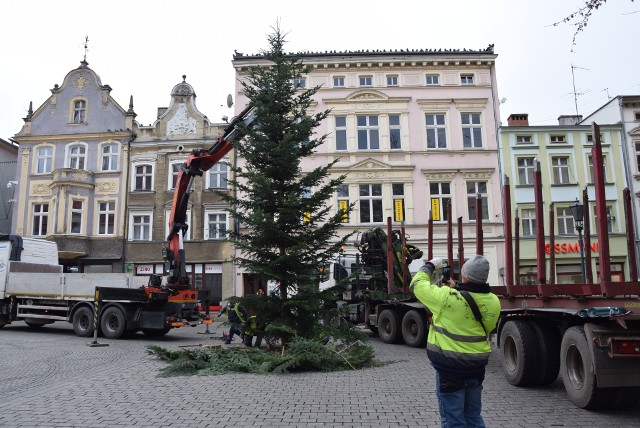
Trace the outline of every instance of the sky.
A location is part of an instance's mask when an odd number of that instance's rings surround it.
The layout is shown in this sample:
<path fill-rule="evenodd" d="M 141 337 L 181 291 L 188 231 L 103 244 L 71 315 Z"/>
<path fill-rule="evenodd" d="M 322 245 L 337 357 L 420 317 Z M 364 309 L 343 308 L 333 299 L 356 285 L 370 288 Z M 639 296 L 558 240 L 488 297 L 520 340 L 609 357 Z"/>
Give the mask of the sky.
<path fill-rule="evenodd" d="M 577 35 L 576 46 L 571 46 L 575 27 L 567 24 L 553 25 L 579 8 L 585 0 L 427 0 L 363 1 L 327 0 L 314 2 L 250 0 L 222 1 L 208 0 L 120 0 L 80 2 L 67 0 L 30 0 L 25 2 L 2 2 L 0 9 L 0 138 L 7 140 L 20 131 L 31 100 L 35 110 L 46 101 L 54 84 L 61 84 L 66 74 L 79 66 L 85 54 L 85 36 L 89 38 L 87 56 L 88 65 L 112 88 L 111 96 L 126 110 L 132 94 L 138 123 L 149 126 L 156 119 L 157 107 L 168 107 L 171 90 L 185 75 L 197 94 L 196 107 L 214 122 L 221 122 L 223 115 L 233 116 L 233 110 L 226 106 L 227 95 L 234 92 L 234 70 L 231 64 L 234 50 L 251 55 L 268 48 L 267 38 L 277 23 L 287 35 L 286 51 L 305 52 L 387 49 L 484 49 L 490 44 L 495 44 L 497 85 L 502 123 L 513 113 L 528 113 L 530 125 L 556 125 L 558 116 L 576 114 L 576 100 L 578 113 L 586 116 L 615 96 L 640 94 L 640 56 L 636 55 L 640 24 L 640 1 L 610 0 L 593 14 L 586 29 Z"/>

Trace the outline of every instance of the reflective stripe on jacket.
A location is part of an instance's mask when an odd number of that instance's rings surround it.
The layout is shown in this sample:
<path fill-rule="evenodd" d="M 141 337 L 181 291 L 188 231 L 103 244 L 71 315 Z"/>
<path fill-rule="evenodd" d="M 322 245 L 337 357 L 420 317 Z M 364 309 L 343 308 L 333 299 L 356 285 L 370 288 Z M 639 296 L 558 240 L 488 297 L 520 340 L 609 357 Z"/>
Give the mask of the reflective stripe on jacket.
<path fill-rule="evenodd" d="M 414 277 L 411 283 L 415 295 L 433 314 L 432 321 L 428 336 L 427 352 L 430 360 L 435 369 L 448 374 L 453 377 L 464 379 L 484 377 L 484 372 L 491 350 L 485 331 L 475 318 L 470 307 L 458 290 L 445 286 L 439 287 L 431 282 L 430 276 L 432 271 L 431 265 L 425 265 Z M 488 292 L 469 292 L 481 312 L 483 324 L 488 332 L 492 331 L 496 326 L 500 312 L 500 302 L 495 294 Z"/>

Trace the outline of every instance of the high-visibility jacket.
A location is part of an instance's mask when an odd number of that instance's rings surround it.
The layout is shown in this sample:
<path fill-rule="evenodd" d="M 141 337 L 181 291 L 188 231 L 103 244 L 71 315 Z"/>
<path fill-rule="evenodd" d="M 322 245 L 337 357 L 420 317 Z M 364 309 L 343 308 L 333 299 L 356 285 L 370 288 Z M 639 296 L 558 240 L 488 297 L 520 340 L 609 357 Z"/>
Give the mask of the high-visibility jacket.
<path fill-rule="evenodd" d="M 467 290 L 476 303 L 482 316 L 483 328 L 475 317 L 467 302 L 457 289 L 430 283 L 433 267 L 427 263 L 414 277 L 411 283 L 415 295 L 433 314 L 427 342 L 427 355 L 436 370 L 457 379 L 483 378 L 491 351 L 486 332 L 491 332 L 496 326 L 500 312 L 500 303 L 498 297 L 490 291 L 489 284 L 458 284 L 457 288 Z"/>

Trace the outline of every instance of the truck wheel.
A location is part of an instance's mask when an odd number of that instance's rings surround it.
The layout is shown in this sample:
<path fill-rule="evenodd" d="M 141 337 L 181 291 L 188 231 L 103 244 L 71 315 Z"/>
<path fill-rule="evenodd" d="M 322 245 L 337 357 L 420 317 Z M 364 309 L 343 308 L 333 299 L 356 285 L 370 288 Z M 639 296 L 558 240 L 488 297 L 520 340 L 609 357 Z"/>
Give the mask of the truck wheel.
<path fill-rule="evenodd" d="M 126 330 L 126 319 L 124 314 L 117 306 L 110 306 L 102 313 L 101 320 L 101 327 L 104 337 L 111 339 L 117 339 L 123 336 L 123 335 Z"/>
<path fill-rule="evenodd" d="M 546 386 L 551 384 L 557 379 L 560 368 L 560 346 L 561 340 L 559 330 L 552 324 L 543 320 L 533 320 L 530 324 L 536 335 L 541 356 L 540 363 L 540 372 L 537 378 L 536 385 Z"/>
<path fill-rule="evenodd" d="M 521 320 L 516 320 L 512 321 L 507 321 L 501 334 L 500 343 L 503 371 L 509 383 L 516 386 L 530 386 L 535 384 L 540 368 L 540 352 L 538 348 L 538 343 L 536 335 L 529 323 Z"/>
<path fill-rule="evenodd" d="M 74 332 L 77 336 L 82 337 L 86 337 L 90 336 L 93 332 L 94 328 L 94 319 L 93 310 L 86 306 L 84 306 L 75 311 L 72 321 Z"/>
<path fill-rule="evenodd" d="M 582 326 L 575 326 L 566 330 L 562 339 L 561 346 L 561 373 L 564 385 L 570 400 L 578 407 L 588 409 L 601 409 L 608 405 L 612 405 L 611 399 L 615 392 L 615 388 L 597 388 L 595 376 L 593 372 L 593 363 L 586 337 L 584 330 Z"/>
<path fill-rule="evenodd" d="M 380 338 L 383 342 L 391 344 L 398 343 L 402 338 L 400 330 L 400 321 L 396 311 L 389 309 L 384 309 L 378 317 L 378 333 Z"/>
<path fill-rule="evenodd" d="M 142 329 L 143 334 L 149 337 L 158 337 L 167 334 L 170 330 L 172 328 L 164 328 L 160 329 Z"/>
<path fill-rule="evenodd" d="M 409 310 L 404 316 L 402 320 L 402 336 L 406 345 L 413 347 L 422 347 L 426 346 L 427 330 L 427 322 L 426 317 L 416 310 Z"/>

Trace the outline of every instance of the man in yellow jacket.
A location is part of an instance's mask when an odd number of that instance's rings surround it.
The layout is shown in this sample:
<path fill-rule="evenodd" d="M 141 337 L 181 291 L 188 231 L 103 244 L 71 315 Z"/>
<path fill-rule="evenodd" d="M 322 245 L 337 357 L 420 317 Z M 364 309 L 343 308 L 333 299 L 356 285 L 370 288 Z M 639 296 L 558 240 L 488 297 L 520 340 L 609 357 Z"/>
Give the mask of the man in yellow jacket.
<path fill-rule="evenodd" d="M 432 282 L 433 271 L 442 269 L 444 262 L 441 258 L 435 258 L 427 262 L 414 277 L 411 283 L 415 295 L 433 314 L 428 336 L 427 355 L 436 372 L 436 391 L 438 399 L 442 427 L 485 427 L 481 414 L 481 394 L 485 371 L 491 349 L 487 334 L 495 329 L 500 312 L 500 302 L 496 295 L 492 293 L 488 283 L 489 261 L 481 255 L 474 255 L 468 259 L 461 269 L 461 282 L 457 284 L 451 280 L 442 286 Z M 474 316 L 473 302 L 478 307 Z M 470 297 L 472 302 L 466 300 Z"/>

